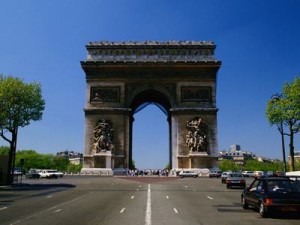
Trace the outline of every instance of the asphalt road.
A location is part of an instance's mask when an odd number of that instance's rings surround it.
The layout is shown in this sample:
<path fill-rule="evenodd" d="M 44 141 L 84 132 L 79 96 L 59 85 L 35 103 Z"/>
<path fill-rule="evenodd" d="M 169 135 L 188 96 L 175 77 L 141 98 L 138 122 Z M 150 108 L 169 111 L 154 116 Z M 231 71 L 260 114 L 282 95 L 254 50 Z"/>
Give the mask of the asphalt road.
<path fill-rule="evenodd" d="M 213 225 L 218 224 L 227 225 L 260 225 L 280 225 L 299 224 L 300 218 L 263 218 L 253 209 L 247 210 L 241 209 L 240 200 L 241 189 L 229 189 L 216 178 L 159 178 L 155 177 L 149 178 L 144 177 L 136 178 L 81 176 L 67 176 L 56 180 L 23 180 L 23 184 L 12 187 L 0 187 L 0 224 L 41 225 L 113 225 Z"/>

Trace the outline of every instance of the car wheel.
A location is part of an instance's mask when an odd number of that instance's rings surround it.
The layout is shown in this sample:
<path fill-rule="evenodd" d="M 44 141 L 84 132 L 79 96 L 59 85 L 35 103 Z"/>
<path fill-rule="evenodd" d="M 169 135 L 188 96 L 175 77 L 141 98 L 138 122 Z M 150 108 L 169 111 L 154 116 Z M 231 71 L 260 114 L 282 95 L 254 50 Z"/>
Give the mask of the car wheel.
<path fill-rule="evenodd" d="M 243 195 L 241 198 L 242 209 L 243 208 L 244 209 L 248 209 L 249 207 L 249 206 L 245 198 L 244 197 Z"/>
<path fill-rule="evenodd" d="M 262 217 L 267 217 L 267 214 L 266 209 L 263 203 L 261 202 L 260 201 L 259 209 L 259 213 L 261 216 Z"/>
<path fill-rule="evenodd" d="M 227 189 L 230 189 L 231 187 L 231 186 L 227 184 Z"/>

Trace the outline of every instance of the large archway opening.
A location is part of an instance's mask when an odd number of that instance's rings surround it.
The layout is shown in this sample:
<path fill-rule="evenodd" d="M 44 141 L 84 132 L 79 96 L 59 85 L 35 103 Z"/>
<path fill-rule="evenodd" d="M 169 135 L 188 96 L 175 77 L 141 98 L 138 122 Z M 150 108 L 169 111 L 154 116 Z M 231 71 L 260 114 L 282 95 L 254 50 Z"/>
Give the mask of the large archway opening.
<path fill-rule="evenodd" d="M 147 90 L 137 95 L 133 100 L 131 106 L 132 106 L 133 118 L 131 126 L 132 128 L 130 158 L 130 164 L 134 165 L 138 169 L 163 169 L 171 165 L 170 126 L 169 119 L 169 111 L 171 107 L 167 98 L 160 92 L 153 90 Z"/>
<path fill-rule="evenodd" d="M 168 124 L 167 117 L 159 108 L 159 107 L 153 104 L 150 104 L 140 111 L 135 114 L 134 115 L 133 131 L 132 154 L 132 159 L 136 168 L 139 169 L 164 169 L 169 163 L 169 143 Z"/>

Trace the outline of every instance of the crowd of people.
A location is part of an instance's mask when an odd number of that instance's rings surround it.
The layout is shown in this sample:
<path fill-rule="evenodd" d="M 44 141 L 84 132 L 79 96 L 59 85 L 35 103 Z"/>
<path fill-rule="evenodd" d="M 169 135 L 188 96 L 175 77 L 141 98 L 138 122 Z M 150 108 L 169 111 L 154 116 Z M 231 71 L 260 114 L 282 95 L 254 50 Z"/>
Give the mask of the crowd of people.
<path fill-rule="evenodd" d="M 169 176 L 169 170 L 167 169 L 144 169 L 142 170 L 136 169 L 134 170 L 128 170 L 127 172 L 127 176 Z"/>

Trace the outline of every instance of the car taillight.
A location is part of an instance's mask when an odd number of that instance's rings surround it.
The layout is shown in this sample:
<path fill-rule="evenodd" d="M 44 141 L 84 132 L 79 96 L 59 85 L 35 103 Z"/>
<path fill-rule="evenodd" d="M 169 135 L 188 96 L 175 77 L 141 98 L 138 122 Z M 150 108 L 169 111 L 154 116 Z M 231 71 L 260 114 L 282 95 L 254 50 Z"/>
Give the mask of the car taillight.
<path fill-rule="evenodd" d="M 267 205 L 271 205 L 272 203 L 272 199 L 268 198 L 266 198 L 265 203 Z"/>

